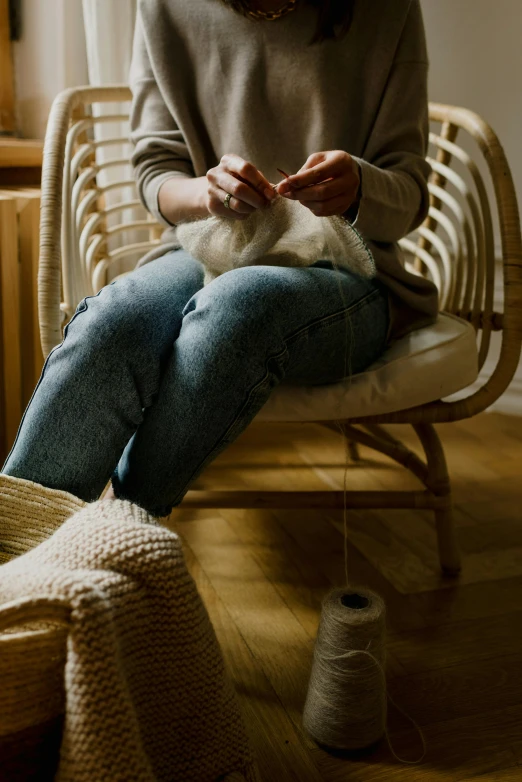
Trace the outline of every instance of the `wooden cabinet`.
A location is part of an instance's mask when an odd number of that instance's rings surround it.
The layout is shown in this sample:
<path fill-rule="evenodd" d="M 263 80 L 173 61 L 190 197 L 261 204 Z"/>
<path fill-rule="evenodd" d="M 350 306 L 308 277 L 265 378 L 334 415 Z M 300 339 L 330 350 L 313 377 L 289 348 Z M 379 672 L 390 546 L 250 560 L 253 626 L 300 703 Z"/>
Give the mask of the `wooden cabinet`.
<path fill-rule="evenodd" d="M 0 0 L 0 133 L 12 133 L 15 129 L 15 109 L 14 86 L 9 21 L 9 5 L 8 0 Z"/>
<path fill-rule="evenodd" d="M 39 379 L 43 363 L 38 324 L 37 282 L 39 247 L 40 192 L 37 188 L 29 189 L 0 189 L 0 467 L 3 462 L 14 440 L 24 410 Z"/>
<path fill-rule="evenodd" d="M 0 189 L 7 187 L 40 187 L 43 150 L 43 140 L 31 140 L 8 137 L 0 137 Z"/>

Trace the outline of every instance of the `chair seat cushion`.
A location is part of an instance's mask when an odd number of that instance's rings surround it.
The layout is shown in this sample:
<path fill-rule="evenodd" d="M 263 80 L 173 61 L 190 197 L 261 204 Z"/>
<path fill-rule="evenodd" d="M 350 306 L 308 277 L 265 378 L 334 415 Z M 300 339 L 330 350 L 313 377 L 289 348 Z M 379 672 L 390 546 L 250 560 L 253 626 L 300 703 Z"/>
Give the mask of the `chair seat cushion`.
<path fill-rule="evenodd" d="M 478 376 L 478 355 L 474 328 L 468 322 L 447 313 L 440 313 L 436 323 L 413 332 L 394 343 L 380 358 L 364 372 L 335 384 L 308 386 L 299 386 L 283 383 L 277 387 L 256 417 L 255 421 L 314 421 L 347 419 L 389 413 L 407 409 L 444 398 L 472 384 Z"/>

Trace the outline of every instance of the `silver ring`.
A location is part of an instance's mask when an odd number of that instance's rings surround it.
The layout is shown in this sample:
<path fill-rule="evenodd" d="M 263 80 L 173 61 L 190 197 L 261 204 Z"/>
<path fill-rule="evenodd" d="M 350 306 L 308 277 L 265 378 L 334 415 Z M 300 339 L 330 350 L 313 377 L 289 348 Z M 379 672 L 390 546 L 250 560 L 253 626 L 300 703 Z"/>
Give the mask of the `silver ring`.
<path fill-rule="evenodd" d="M 229 209 L 231 208 L 230 205 L 230 201 L 232 197 L 232 195 L 231 194 L 227 194 L 226 197 L 223 202 L 225 207 Z"/>

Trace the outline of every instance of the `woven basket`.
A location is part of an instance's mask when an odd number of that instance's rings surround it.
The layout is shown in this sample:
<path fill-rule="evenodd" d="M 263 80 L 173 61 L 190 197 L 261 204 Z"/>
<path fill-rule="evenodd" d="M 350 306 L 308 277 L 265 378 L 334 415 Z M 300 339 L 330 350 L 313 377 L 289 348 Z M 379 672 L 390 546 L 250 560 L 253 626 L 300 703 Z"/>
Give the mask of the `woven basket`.
<path fill-rule="evenodd" d="M 64 675 L 68 629 L 68 610 L 48 600 L 22 599 L 0 606 L 0 782 L 25 782 L 31 780 L 53 780 L 57 769 L 62 732 L 65 699 Z"/>
<path fill-rule="evenodd" d="M 47 782 L 53 780 L 58 770 L 65 712 L 65 687 L 64 676 L 71 610 L 56 599 L 43 598 L 21 598 L 9 603 L 0 604 L 0 782 Z M 245 777 L 238 771 L 223 778 L 223 782 L 245 782 Z M 24 543 L 28 550 L 41 543 L 41 536 L 32 546 L 27 538 Z M 9 549 L 11 542 L 4 534 L 4 541 Z M 3 566 L 9 560 L 4 551 Z M 15 543 L 19 546 L 19 537 Z"/>

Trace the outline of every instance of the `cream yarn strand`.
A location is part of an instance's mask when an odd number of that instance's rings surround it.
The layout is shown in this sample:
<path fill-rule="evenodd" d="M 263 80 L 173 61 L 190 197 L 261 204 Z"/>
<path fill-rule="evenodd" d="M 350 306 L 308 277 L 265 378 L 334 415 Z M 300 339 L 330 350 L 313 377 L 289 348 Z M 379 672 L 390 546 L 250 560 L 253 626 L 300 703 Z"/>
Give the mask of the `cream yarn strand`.
<path fill-rule="evenodd" d="M 426 741 L 420 726 L 396 704 L 387 691 L 385 670 L 386 656 L 386 614 L 384 600 L 374 592 L 361 586 L 350 584 L 348 561 L 348 525 L 346 501 L 349 446 L 341 421 L 337 420 L 337 425 L 344 440 L 345 456 L 343 487 L 343 519 L 345 588 L 332 590 L 323 600 L 319 628 L 315 646 L 313 663 L 303 715 L 303 726 L 315 741 L 326 748 L 352 750 L 370 747 L 385 736 L 392 755 L 401 763 L 414 766 L 424 759 L 426 752 Z M 387 729 L 387 698 L 417 728 L 422 741 L 423 751 L 420 759 L 412 761 L 401 758 L 394 751 Z M 351 354 L 353 347 L 353 331 L 340 280 L 339 289 L 346 313 L 345 376 L 351 377 Z M 338 271 L 338 265 L 333 260 L 334 270 Z"/>

